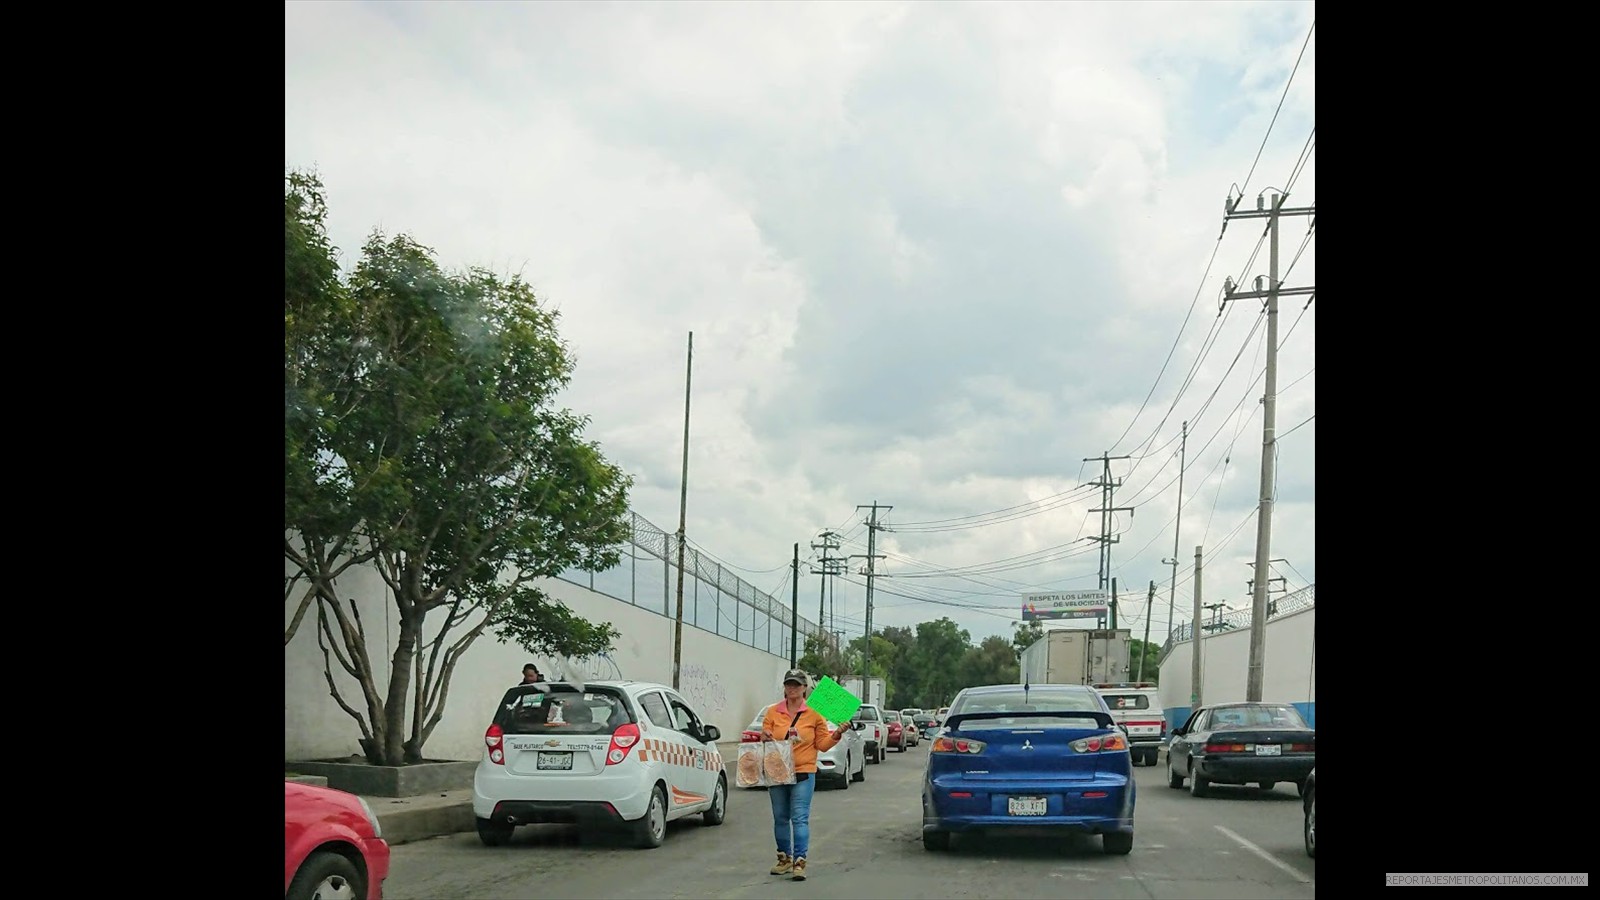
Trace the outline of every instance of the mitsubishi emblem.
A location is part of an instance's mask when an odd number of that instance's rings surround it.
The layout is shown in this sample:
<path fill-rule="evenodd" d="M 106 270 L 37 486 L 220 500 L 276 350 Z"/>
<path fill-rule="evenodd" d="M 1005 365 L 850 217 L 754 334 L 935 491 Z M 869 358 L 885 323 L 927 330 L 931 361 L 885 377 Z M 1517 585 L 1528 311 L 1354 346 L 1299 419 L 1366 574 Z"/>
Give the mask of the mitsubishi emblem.
<path fill-rule="evenodd" d="M 1031 744 L 1031 740 L 1025 739 L 1024 743 L 1021 748 L 1023 750 L 1030 750 L 1030 751 L 1034 749 Z"/>

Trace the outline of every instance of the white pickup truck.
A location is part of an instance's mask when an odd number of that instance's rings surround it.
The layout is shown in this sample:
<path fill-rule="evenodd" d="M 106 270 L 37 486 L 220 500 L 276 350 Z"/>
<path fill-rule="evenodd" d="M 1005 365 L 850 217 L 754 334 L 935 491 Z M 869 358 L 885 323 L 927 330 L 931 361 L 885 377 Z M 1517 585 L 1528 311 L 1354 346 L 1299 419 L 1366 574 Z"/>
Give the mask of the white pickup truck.
<path fill-rule="evenodd" d="M 870 763 L 881 763 L 886 758 L 887 728 L 879 708 L 875 705 L 863 703 L 852 718 L 852 722 L 862 723 L 859 729 L 866 748 L 866 760 Z"/>

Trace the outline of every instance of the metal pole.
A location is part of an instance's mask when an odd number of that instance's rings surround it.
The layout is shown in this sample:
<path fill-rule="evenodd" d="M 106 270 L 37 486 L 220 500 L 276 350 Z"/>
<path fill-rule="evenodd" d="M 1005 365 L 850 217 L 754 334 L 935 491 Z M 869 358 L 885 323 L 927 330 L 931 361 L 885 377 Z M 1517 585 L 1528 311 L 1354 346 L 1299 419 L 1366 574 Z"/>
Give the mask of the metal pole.
<path fill-rule="evenodd" d="M 1200 708 L 1202 701 L 1202 643 L 1201 639 L 1202 605 L 1202 546 L 1196 545 L 1195 550 L 1194 607 L 1191 628 L 1192 656 L 1191 663 L 1191 714 Z"/>
<path fill-rule="evenodd" d="M 689 453 L 690 393 L 692 377 L 692 330 L 688 336 L 688 349 L 686 377 L 685 415 L 680 502 L 680 520 L 677 534 L 678 554 L 677 600 L 673 668 L 673 688 L 680 689 L 680 681 L 683 617 L 684 546 L 685 542 L 687 477 Z"/>
<path fill-rule="evenodd" d="M 1181 531 L 1181 515 L 1183 491 L 1183 480 L 1185 464 L 1187 421 L 1183 425 L 1183 437 L 1180 449 L 1180 475 L 1178 485 L 1178 506 L 1174 537 L 1174 552 L 1170 562 L 1172 568 L 1169 595 L 1168 642 L 1173 639 L 1173 618 L 1175 610 L 1175 581 L 1178 564 L 1179 543 Z"/>
<path fill-rule="evenodd" d="M 1278 305 L 1279 210 L 1285 197 L 1275 193 L 1272 199 L 1273 213 L 1269 221 L 1270 245 L 1267 308 L 1267 355 L 1263 404 L 1263 435 L 1259 511 L 1247 686 L 1247 702 L 1261 702 L 1263 695 L 1264 661 L 1268 587 L 1270 583 L 1269 569 L 1275 442 L 1275 411 Z"/>
<path fill-rule="evenodd" d="M 1150 622 L 1153 605 L 1153 597 L 1155 589 L 1155 583 L 1151 579 L 1147 596 L 1146 621 L 1143 644 L 1140 649 L 1139 667 L 1136 681 L 1142 682 L 1144 663 L 1147 648 L 1150 629 Z"/>
<path fill-rule="evenodd" d="M 791 637 L 790 668 L 797 668 L 797 634 L 798 612 L 798 545 L 797 541 L 793 546 L 792 581 Z"/>

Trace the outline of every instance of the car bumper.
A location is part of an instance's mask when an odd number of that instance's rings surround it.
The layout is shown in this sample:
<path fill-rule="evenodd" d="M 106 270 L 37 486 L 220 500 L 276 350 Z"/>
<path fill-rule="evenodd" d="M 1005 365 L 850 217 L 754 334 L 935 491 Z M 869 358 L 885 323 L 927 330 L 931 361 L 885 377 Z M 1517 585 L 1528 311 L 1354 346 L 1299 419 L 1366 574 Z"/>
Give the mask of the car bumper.
<path fill-rule="evenodd" d="M 1305 779 L 1314 766 L 1314 757 L 1261 757 L 1241 756 L 1237 757 L 1207 757 L 1191 761 L 1191 769 L 1210 781 L 1228 784 L 1243 784 L 1267 781 L 1282 781 L 1297 782 Z"/>
<path fill-rule="evenodd" d="M 650 795 L 647 774 L 630 765 L 615 773 L 558 777 L 521 776 L 498 772 L 485 772 L 481 765 L 474 777 L 473 806 L 475 817 L 502 822 L 513 816 L 518 824 L 545 822 L 608 822 L 637 820 L 647 812 Z"/>
<path fill-rule="evenodd" d="M 937 779 L 924 785 L 923 806 L 923 830 L 956 832 L 1013 828 L 1039 828 L 1091 834 L 1133 831 L 1135 788 L 1130 780 L 1122 776 L 1104 775 L 1096 778 L 1066 782 L 1006 781 L 967 782 L 956 779 Z M 1045 797 L 1046 811 L 1045 815 L 1015 816 L 1008 813 L 1008 799 L 1014 797 Z M 967 792 L 972 796 L 963 798 L 949 796 L 953 792 Z M 1104 797 L 1086 797 L 1090 793 L 1105 793 Z"/>
<path fill-rule="evenodd" d="M 366 900 L 383 900 L 383 884 L 387 877 L 390 865 L 391 849 L 387 842 L 381 838 L 362 840 L 360 849 L 366 865 L 367 875 L 367 889 Z"/>

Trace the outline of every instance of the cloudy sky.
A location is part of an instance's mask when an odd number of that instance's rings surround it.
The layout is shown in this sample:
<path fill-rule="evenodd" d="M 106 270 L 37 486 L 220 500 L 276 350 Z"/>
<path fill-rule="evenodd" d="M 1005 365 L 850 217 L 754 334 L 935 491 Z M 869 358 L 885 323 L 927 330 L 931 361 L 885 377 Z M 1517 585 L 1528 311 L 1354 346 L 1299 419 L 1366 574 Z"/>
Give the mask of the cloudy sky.
<path fill-rule="evenodd" d="M 820 530 L 836 529 L 848 554 L 867 553 L 866 504 L 883 504 L 873 625 L 910 625 L 946 614 L 979 638 L 1013 631 L 1023 593 L 1099 587 L 1103 454 L 1114 482 L 1111 563 L 1127 625 L 1142 637 L 1148 583 L 1158 584 L 1151 639 L 1163 641 L 1168 623 L 1190 620 L 1196 545 L 1203 547 L 1203 600 L 1248 608 L 1260 494 L 1267 323 L 1261 299 L 1221 300 L 1226 276 L 1247 290 L 1270 269 L 1264 219 L 1223 220 L 1229 196 L 1248 211 L 1266 189 L 1288 191 L 1287 208 L 1315 207 L 1314 6 L 1309 2 L 388 3 L 286 2 L 286 167 L 316 170 L 326 182 L 332 232 L 348 268 L 371 230 L 412 234 L 454 269 L 474 264 L 521 275 L 556 309 L 579 366 L 564 404 L 593 417 L 589 435 L 636 479 L 632 508 L 667 532 L 678 527 L 687 343 L 694 333 L 687 531 L 691 544 L 786 601 L 793 543 L 806 561 Z M 1289 591 L 1314 583 L 1315 304 L 1305 294 L 1280 299 L 1276 470 L 1270 554 Z M 1314 217 L 1289 216 L 1279 228 L 1279 273 L 1285 289 L 1315 285 Z M 838 627 L 861 633 L 865 580 L 854 573 L 836 584 Z M 802 611 L 819 582 L 802 564 Z"/>

